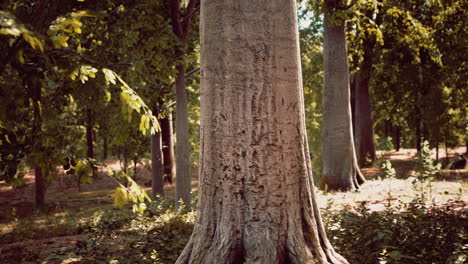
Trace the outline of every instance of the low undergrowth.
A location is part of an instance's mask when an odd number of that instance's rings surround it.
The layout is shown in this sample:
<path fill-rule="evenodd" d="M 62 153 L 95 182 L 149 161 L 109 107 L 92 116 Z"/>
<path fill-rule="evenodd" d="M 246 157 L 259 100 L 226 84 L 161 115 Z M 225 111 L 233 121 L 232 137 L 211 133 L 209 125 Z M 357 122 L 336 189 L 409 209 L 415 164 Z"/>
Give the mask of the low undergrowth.
<path fill-rule="evenodd" d="M 340 210 L 328 210 L 324 212 L 323 217 L 327 234 L 335 249 L 343 255 L 350 263 L 377 264 L 449 264 L 461 264 L 468 260 L 467 244 L 468 239 L 467 213 L 457 213 L 449 206 L 440 208 L 428 207 L 423 202 L 415 202 L 407 204 L 398 203 L 395 207 L 387 203 L 385 211 L 370 211 L 367 202 L 363 202 L 356 208 L 347 208 Z"/>
<path fill-rule="evenodd" d="M 0 246 L 0 263 L 66 263 L 101 263 L 174 263 L 188 240 L 193 228 L 195 213 L 175 208 L 172 202 L 160 200 L 151 203 L 143 215 L 133 213 L 131 208 L 118 209 L 108 208 L 75 218 L 71 215 L 60 225 L 49 223 L 47 230 L 36 227 L 37 223 L 29 222 L 17 223 L 18 227 L 0 235 L 0 242 L 17 242 L 14 247 Z M 403 264 L 464 263 L 467 259 L 467 216 L 462 213 L 456 214 L 449 208 L 437 208 L 427 207 L 422 203 L 412 203 L 405 205 L 401 203 L 387 204 L 385 211 L 370 211 L 367 202 L 363 202 L 357 207 L 346 206 L 339 210 L 330 205 L 321 212 L 330 239 L 336 250 L 346 257 L 351 264 L 369 264 L 398 263 Z M 74 235 L 78 235 L 73 243 L 60 246 L 49 246 L 39 251 L 29 244 L 26 239 L 57 235 Z M 42 240 L 41 244 L 50 243 Z"/>

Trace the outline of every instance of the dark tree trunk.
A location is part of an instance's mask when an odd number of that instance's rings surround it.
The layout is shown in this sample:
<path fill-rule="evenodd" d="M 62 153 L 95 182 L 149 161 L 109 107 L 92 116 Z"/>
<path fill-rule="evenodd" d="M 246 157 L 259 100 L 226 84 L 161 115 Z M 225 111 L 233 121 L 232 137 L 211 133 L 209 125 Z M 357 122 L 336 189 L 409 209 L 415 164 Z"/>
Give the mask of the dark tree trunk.
<path fill-rule="evenodd" d="M 358 164 L 361 166 L 366 166 L 371 164 L 376 158 L 376 153 L 374 141 L 373 121 L 372 116 L 372 110 L 370 98 L 370 91 L 369 82 L 371 74 L 372 62 L 372 54 L 373 44 L 369 43 L 365 51 L 364 58 L 360 66 L 360 70 L 356 73 L 355 102 L 356 111 L 355 116 L 355 130 L 354 128 L 355 136 L 355 141 L 356 153 L 358 160 Z M 367 163 L 369 159 L 370 163 Z"/>
<path fill-rule="evenodd" d="M 93 141 L 94 143 L 93 134 L 93 127 L 92 114 L 90 109 L 87 109 L 86 112 L 87 121 L 86 119 L 86 125 L 87 153 L 87 157 L 90 158 L 94 158 L 94 148 Z"/>
<path fill-rule="evenodd" d="M 170 112 L 166 117 L 162 119 L 160 123 L 161 127 L 162 139 L 163 145 L 164 177 L 165 182 L 172 184 L 176 175 L 175 159 L 174 152 L 173 128 L 172 121 L 172 115 Z"/>
<path fill-rule="evenodd" d="M 45 181 L 43 176 L 41 167 L 37 166 L 35 168 L 35 191 L 36 193 L 35 198 L 36 208 L 43 210 L 45 209 Z"/>
<path fill-rule="evenodd" d="M 416 123 L 415 138 L 416 136 L 416 146 L 417 152 L 420 152 L 421 150 L 421 123 L 420 118 L 417 118 Z"/>
<path fill-rule="evenodd" d="M 176 143 L 176 169 L 177 173 L 176 182 L 176 201 L 182 200 L 186 206 L 190 206 L 191 194 L 190 158 L 190 148 L 188 124 L 187 93 L 185 86 L 185 67 L 182 63 L 176 67 L 178 72 L 176 80 Z"/>
<path fill-rule="evenodd" d="M 401 147 L 401 130 L 399 126 L 397 126 L 399 125 L 395 126 L 394 130 L 395 132 L 394 137 L 395 147 L 396 151 L 399 151 Z"/>
<path fill-rule="evenodd" d="M 94 133 L 93 128 L 94 126 L 93 121 L 92 110 L 87 108 L 86 113 L 87 118 L 86 123 L 86 129 L 87 153 L 87 157 L 91 159 L 94 159 Z M 92 170 L 93 178 L 96 178 L 97 175 L 95 166 L 93 164 L 92 166 Z"/>
<path fill-rule="evenodd" d="M 133 161 L 134 165 L 133 172 L 134 176 L 133 178 L 136 182 L 137 178 L 137 170 L 138 158 L 136 157 L 134 157 Z"/>
<path fill-rule="evenodd" d="M 103 139 L 103 160 L 106 160 L 108 157 L 108 141 L 107 136 L 104 136 Z"/>
<path fill-rule="evenodd" d="M 33 106 L 34 116 L 32 130 L 33 152 L 36 153 L 40 152 L 42 141 L 41 143 L 42 131 L 42 120 L 40 106 L 40 102 L 42 98 L 41 85 L 40 81 L 33 78 L 28 83 L 28 90 L 29 88 L 31 93 L 30 95 L 33 101 Z M 45 181 L 41 166 L 39 164 L 35 164 L 35 196 L 36 208 L 41 210 L 45 210 Z"/>
<path fill-rule="evenodd" d="M 151 172 L 152 180 L 152 194 L 154 198 L 156 195 L 165 196 L 164 189 L 164 178 L 163 180 L 164 172 L 163 155 L 162 144 L 161 131 L 157 131 L 154 135 L 151 136 L 151 160 L 152 168 Z M 156 109 L 153 114 L 158 117 L 158 110 Z"/>

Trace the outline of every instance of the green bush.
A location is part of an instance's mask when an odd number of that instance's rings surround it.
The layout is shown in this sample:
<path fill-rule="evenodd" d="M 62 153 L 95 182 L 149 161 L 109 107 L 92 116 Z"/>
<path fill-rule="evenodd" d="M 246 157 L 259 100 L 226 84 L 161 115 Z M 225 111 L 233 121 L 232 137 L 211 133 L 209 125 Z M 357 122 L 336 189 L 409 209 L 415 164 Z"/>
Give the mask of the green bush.
<path fill-rule="evenodd" d="M 383 162 L 381 166 L 383 174 L 383 177 L 381 178 L 387 179 L 391 179 L 395 178 L 396 174 L 396 172 L 394 168 L 393 168 L 390 160 L 385 160 L 385 162 Z"/>
<path fill-rule="evenodd" d="M 385 137 L 376 135 L 375 138 L 376 136 L 377 147 L 376 145 L 377 150 L 386 151 L 390 151 L 395 149 L 395 148 L 392 141 L 392 137 Z"/>
<path fill-rule="evenodd" d="M 460 264 L 467 260 L 466 247 L 466 241 L 467 233 L 466 216 L 456 216 L 450 212 L 442 210 L 430 210 L 420 203 L 416 203 L 400 207 L 388 208 L 383 212 L 371 212 L 365 202 L 355 211 L 347 208 L 340 211 L 328 211 L 323 214 L 324 221 L 327 233 L 331 242 L 337 251 L 343 255 L 350 263 L 369 264 L 445 264 L 449 263 Z"/>

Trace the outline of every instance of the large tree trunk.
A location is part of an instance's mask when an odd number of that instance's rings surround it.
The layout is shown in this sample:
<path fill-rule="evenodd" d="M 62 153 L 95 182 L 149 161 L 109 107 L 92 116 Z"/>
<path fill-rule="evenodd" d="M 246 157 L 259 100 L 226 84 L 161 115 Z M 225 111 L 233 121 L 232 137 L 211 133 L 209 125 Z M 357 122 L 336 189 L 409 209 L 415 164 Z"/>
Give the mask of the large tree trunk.
<path fill-rule="evenodd" d="M 176 263 L 241 264 L 248 260 L 255 264 L 304 263 L 348 263 L 334 251 L 327 239 L 316 202 L 306 134 L 296 15 L 296 2 L 292 0 L 237 0 L 201 0 L 201 135 L 200 184 L 196 223 L 191 238 Z"/>
<path fill-rule="evenodd" d="M 369 83 L 371 71 L 371 56 L 372 52 L 368 51 L 365 51 L 363 62 L 360 65 L 360 69 L 356 75 L 355 98 L 355 114 L 354 119 L 355 125 L 354 134 L 355 132 L 354 140 L 355 138 L 356 153 L 358 160 L 358 164 L 361 166 L 365 166 L 370 165 L 368 161 L 373 162 L 376 158 L 376 153 L 374 141 L 374 137 L 372 113 L 370 95 Z"/>
<path fill-rule="evenodd" d="M 172 115 L 170 112 L 166 117 L 162 119 L 160 123 L 161 127 L 162 138 L 163 146 L 164 176 L 164 180 L 169 183 L 172 184 L 176 175 L 175 159 L 174 150 L 173 130 L 172 119 Z"/>
<path fill-rule="evenodd" d="M 182 200 L 186 206 L 190 206 L 191 196 L 191 187 L 190 164 L 190 151 L 189 132 L 188 125 L 187 94 L 185 86 L 185 68 L 183 64 L 180 64 L 176 67 L 178 72 L 176 80 L 176 158 L 176 168 L 177 172 L 176 183 L 176 201 Z"/>
<path fill-rule="evenodd" d="M 151 164 L 152 168 L 151 172 L 152 180 L 152 194 L 154 198 L 157 194 L 158 195 L 164 196 L 164 181 L 163 177 L 164 173 L 163 156 L 162 146 L 161 131 L 157 131 L 154 135 L 151 136 Z M 156 117 L 159 114 L 155 113 Z"/>
<path fill-rule="evenodd" d="M 332 23 L 330 13 L 325 11 L 324 27 L 325 31 L 324 36 L 324 79 L 323 102 L 323 123 L 322 127 L 323 147 L 322 157 L 323 159 L 323 173 L 321 187 L 330 190 L 338 190 L 345 191 L 358 189 L 360 185 L 365 181 L 358 166 L 355 150 L 351 120 L 349 74 L 345 33 L 345 26 L 344 22 L 339 23 L 336 18 Z"/>

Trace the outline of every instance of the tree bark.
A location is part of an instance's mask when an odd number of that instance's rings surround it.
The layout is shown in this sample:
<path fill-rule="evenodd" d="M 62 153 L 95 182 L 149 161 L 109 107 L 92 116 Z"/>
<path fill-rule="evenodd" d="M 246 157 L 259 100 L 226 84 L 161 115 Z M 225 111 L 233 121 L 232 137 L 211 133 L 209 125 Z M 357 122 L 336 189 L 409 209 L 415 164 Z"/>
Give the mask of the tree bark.
<path fill-rule="evenodd" d="M 351 120 L 350 93 L 349 74 L 345 33 L 345 22 L 331 21 L 333 15 L 326 11 L 324 22 L 324 79 L 323 102 L 323 123 L 322 127 L 323 147 L 322 157 L 323 161 L 323 173 L 321 187 L 328 190 L 339 190 L 343 191 L 352 190 L 357 190 L 361 184 L 366 181 L 360 171 L 356 157 Z"/>
<path fill-rule="evenodd" d="M 160 123 L 161 127 L 162 139 L 163 145 L 164 177 L 165 182 L 172 184 L 176 176 L 175 158 L 174 151 L 173 129 L 172 120 L 172 113 L 168 113 L 167 117 L 163 118 Z"/>
<path fill-rule="evenodd" d="M 35 198 L 36 208 L 43 210 L 45 209 L 45 183 L 44 178 L 42 174 L 42 170 L 40 166 L 36 166 L 35 169 L 35 193 L 36 191 Z"/>
<path fill-rule="evenodd" d="M 164 189 L 164 178 L 163 180 L 164 172 L 163 155 L 162 146 L 161 131 L 160 131 L 155 133 L 155 134 L 151 136 L 151 160 L 152 168 L 151 172 L 152 180 L 152 194 L 154 198 L 156 195 L 165 196 Z M 153 113 L 156 115 L 157 117 L 157 113 Z"/>
<path fill-rule="evenodd" d="M 105 161 L 107 159 L 108 155 L 108 141 L 107 136 L 104 136 L 103 139 L 103 161 Z"/>
<path fill-rule="evenodd" d="M 86 112 L 86 129 L 87 149 L 87 157 L 90 158 L 94 158 L 93 133 L 93 129 L 92 114 L 90 109 L 87 109 Z"/>
<path fill-rule="evenodd" d="M 93 130 L 94 125 L 93 122 L 92 110 L 87 108 L 86 113 L 87 118 L 86 123 L 86 128 L 87 148 L 87 157 L 93 159 L 94 159 L 94 142 L 95 136 Z M 96 168 L 93 164 L 92 167 L 92 174 L 94 179 L 96 179 L 97 175 Z"/>
<path fill-rule="evenodd" d="M 176 263 L 233 264 L 249 262 L 258 264 L 303 263 L 348 263 L 334 251 L 326 237 L 315 196 L 305 127 L 304 106 L 295 1 L 273 0 L 240 0 L 236 1 L 224 0 L 211 1 L 202 0 L 201 13 L 201 144 L 199 201 L 194 231 L 188 243 Z"/>
<path fill-rule="evenodd" d="M 32 130 L 33 154 L 37 154 L 41 152 L 42 122 L 42 118 L 41 113 L 40 104 L 42 97 L 41 84 L 39 80 L 32 78 L 28 83 L 28 88 L 31 92 L 30 96 L 33 101 L 33 109 L 34 117 L 33 121 Z M 46 192 L 44 176 L 40 164 L 34 164 L 35 168 L 35 205 L 37 209 L 44 210 L 45 208 L 45 190 Z"/>
<path fill-rule="evenodd" d="M 168 0 L 170 11 L 172 28 L 174 33 L 180 41 L 179 45 L 176 49 L 176 57 L 182 61 L 176 66 L 177 74 L 175 85 L 176 87 L 176 166 L 177 173 L 176 184 L 176 202 L 182 200 L 186 206 L 190 206 L 191 198 L 191 186 L 190 163 L 190 148 L 188 122 L 187 101 L 187 92 L 185 86 L 185 68 L 184 61 L 186 53 L 187 40 L 191 19 L 197 12 L 197 7 L 199 0 L 190 0 L 187 5 L 183 13 L 180 8 L 180 2 L 177 0 Z"/>
<path fill-rule="evenodd" d="M 396 151 L 399 151 L 401 147 L 401 130 L 400 125 L 399 127 L 398 125 L 394 127 L 395 134 L 394 137 L 395 147 Z"/>
<path fill-rule="evenodd" d="M 176 163 L 177 176 L 176 179 L 176 201 L 182 200 L 186 206 L 190 206 L 191 196 L 191 186 L 190 163 L 190 149 L 189 134 L 188 121 L 187 98 L 187 94 L 185 86 L 185 67 L 182 63 L 176 66 L 178 73 L 176 80 L 176 132 L 176 156 L 177 154 Z"/>
<path fill-rule="evenodd" d="M 355 100 L 355 118 L 354 120 L 355 124 L 354 135 L 356 149 L 356 153 L 358 160 L 358 164 L 361 166 L 365 166 L 369 165 L 368 160 L 372 163 L 376 158 L 376 153 L 374 141 L 373 121 L 372 116 L 372 110 L 370 98 L 370 90 L 369 83 L 371 72 L 371 67 L 372 51 L 365 51 L 363 62 L 360 65 L 360 70 L 356 73 Z"/>

